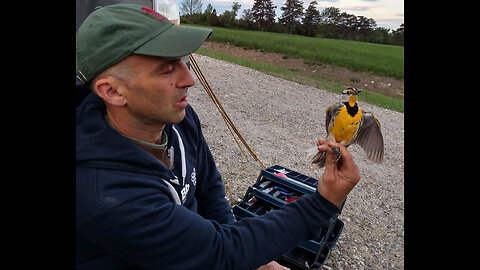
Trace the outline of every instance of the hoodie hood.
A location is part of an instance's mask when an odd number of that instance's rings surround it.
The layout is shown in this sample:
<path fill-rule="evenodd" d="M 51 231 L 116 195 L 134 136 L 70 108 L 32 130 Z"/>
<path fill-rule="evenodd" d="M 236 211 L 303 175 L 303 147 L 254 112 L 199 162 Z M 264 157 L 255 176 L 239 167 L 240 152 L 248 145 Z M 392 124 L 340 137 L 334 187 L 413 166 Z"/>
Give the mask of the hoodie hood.
<path fill-rule="evenodd" d="M 162 163 L 153 156 L 137 147 L 128 139 L 115 130 L 111 128 L 105 120 L 106 107 L 103 101 L 92 92 L 77 109 L 76 114 L 76 163 L 83 166 L 101 168 L 108 168 L 141 173 L 159 176 L 163 178 L 170 179 L 174 177 L 171 171 Z M 166 125 L 165 130 L 170 138 L 172 138 L 171 133 L 172 125 Z"/>

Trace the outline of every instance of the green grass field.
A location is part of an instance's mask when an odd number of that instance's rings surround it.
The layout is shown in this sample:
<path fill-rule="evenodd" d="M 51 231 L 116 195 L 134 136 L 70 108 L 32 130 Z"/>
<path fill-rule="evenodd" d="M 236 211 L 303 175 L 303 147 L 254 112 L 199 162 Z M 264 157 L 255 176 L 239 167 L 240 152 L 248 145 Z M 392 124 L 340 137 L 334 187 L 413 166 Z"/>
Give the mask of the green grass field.
<path fill-rule="evenodd" d="M 213 33 L 209 39 L 213 41 L 226 42 L 247 48 L 251 48 L 280 53 L 292 58 L 302 58 L 306 61 L 317 63 L 325 63 L 345 67 L 357 71 L 369 71 L 384 76 L 390 76 L 399 79 L 404 78 L 404 46 L 383 45 L 363 42 L 320 38 L 316 38 L 278 33 L 256 31 L 236 30 L 224 28 L 200 26 L 213 29 Z"/>

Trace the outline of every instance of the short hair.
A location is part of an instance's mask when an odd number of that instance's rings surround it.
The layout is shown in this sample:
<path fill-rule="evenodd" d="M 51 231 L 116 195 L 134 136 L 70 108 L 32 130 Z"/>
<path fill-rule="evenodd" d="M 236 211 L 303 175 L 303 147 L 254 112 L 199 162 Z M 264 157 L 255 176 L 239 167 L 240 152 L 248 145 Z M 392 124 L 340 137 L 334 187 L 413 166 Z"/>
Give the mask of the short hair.
<path fill-rule="evenodd" d="M 102 78 L 109 76 L 119 79 L 123 81 L 127 82 L 131 80 L 133 76 L 133 70 L 129 64 L 128 64 L 124 61 L 119 61 L 119 62 L 108 68 L 104 71 L 95 77 L 90 84 L 90 88 L 93 92 L 94 90 L 94 86 L 96 82 L 97 81 Z"/>

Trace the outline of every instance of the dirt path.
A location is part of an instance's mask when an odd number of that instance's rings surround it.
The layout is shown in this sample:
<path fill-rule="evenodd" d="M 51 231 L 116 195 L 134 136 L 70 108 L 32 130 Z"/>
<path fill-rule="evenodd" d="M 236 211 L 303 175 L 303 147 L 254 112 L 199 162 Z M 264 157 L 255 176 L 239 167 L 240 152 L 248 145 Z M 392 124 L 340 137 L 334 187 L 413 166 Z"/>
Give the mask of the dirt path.
<path fill-rule="evenodd" d="M 403 98 L 404 94 L 404 79 L 400 80 L 392 77 L 381 76 L 366 72 L 353 71 L 345 68 L 324 64 L 320 65 L 314 64 L 307 64 L 302 59 L 284 58 L 282 54 L 238 47 L 225 43 L 207 41 L 201 47 L 213 51 L 225 53 L 232 56 L 244 58 L 255 61 L 271 65 L 278 66 L 291 70 L 314 76 L 320 77 L 329 81 L 336 82 L 348 87 L 349 86 L 374 92 L 397 98 Z"/>

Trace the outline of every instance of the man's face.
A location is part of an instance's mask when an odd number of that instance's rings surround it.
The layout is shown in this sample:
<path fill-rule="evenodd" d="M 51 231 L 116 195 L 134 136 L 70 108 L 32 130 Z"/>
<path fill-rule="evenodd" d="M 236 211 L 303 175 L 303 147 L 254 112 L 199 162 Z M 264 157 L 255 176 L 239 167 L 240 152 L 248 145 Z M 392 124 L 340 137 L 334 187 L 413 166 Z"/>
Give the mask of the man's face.
<path fill-rule="evenodd" d="M 186 100 L 187 94 L 187 87 L 193 86 L 195 82 L 186 65 L 182 62 L 180 57 L 157 57 L 132 54 L 123 60 L 129 65 L 133 75 L 123 82 L 126 91 L 123 91 L 127 101 L 126 108 L 131 116 L 143 124 L 152 125 L 179 123 L 185 116 L 185 107 L 189 104 Z"/>

